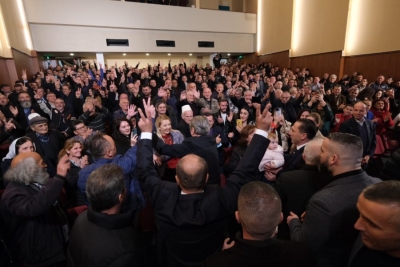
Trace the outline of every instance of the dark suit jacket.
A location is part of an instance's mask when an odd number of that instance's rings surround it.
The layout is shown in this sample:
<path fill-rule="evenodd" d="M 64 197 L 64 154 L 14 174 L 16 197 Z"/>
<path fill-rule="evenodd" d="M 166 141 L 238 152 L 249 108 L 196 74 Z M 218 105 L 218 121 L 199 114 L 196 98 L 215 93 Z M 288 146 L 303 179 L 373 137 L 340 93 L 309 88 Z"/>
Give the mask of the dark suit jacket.
<path fill-rule="evenodd" d="M 191 137 L 187 138 L 180 144 L 166 145 L 158 136 L 157 144 L 155 148 L 161 155 L 165 155 L 170 156 L 176 158 L 181 158 L 189 154 L 195 154 L 203 159 L 207 162 L 208 166 L 209 174 L 208 183 L 213 184 L 220 184 L 220 177 L 218 169 L 219 165 L 219 159 L 217 147 L 216 143 L 214 138 L 210 136 L 201 136 L 197 137 Z M 157 137 L 153 134 L 153 138 Z"/>
<path fill-rule="evenodd" d="M 287 216 L 290 215 L 291 210 L 300 217 L 305 210 L 308 202 L 311 197 L 328 183 L 328 176 L 318 171 L 318 166 L 304 165 L 300 170 L 296 170 L 283 173 L 277 180 L 274 186 L 282 201 L 282 211 L 284 215 L 284 220 L 279 226 L 278 238 L 282 239 L 286 239 L 290 240 L 290 233 L 286 221 Z"/>
<path fill-rule="evenodd" d="M 219 135 L 221 139 L 221 145 L 218 147 L 217 147 L 219 159 L 219 165 L 222 166 L 224 165 L 224 149 L 228 147 L 229 145 L 229 141 L 227 137 L 222 128 L 215 124 L 211 127 L 210 132 L 210 137 L 211 135 L 214 139 Z"/>
<path fill-rule="evenodd" d="M 376 146 L 376 127 L 374 123 L 367 119 L 365 119 L 365 122 L 367 127 L 368 137 L 367 143 L 369 144 L 368 148 L 364 151 L 363 152 L 363 156 L 368 155 L 371 157 L 375 154 L 374 153 Z M 358 124 L 354 117 L 347 120 L 345 121 L 340 125 L 339 132 L 346 133 L 348 133 L 361 137 L 358 127 Z"/>
<path fill-rule="evenodd" d="M 345 266 L 351 251 L 352 246 L 357 237 L 358 231 L 354 229 L 354 225 L 358 218 L 359 214 L 356 205 L 358 198 L 363 189 L 372 184 L 380 182 L 380 179 L 368 176 L 364 171 L 359 170 L 341 174 L 336 179 L 333 177 L 331 182 L 311 198 L 309 202 L 303 224 L 297 219 L 292 219 L 290 223 L 291 239 L 295 241 L 303 241 L 309 245 L 316 254 L 318 263 L 318 266 L 331 267 Z"/>
<path fill-rule="evenodd" d="M 235 245 L 231 248 L 218 253 L 210 257 L 203 263 L 202 267 L 219 267 L 223 266 L 236 267 L 265 267 L 269 266 L 292 267 L 311 267 L 316 266 L 315 257 L 308 247 L 300 242 L 277 240 L 270 239 L 259 241 L 242 239 L 240 235 L 236 235 Z"/>
<path fill-rule="evenodd" d="M 183 119 L 181 120 L 180 120 L 178 124 L 176 129 L 180 131 L 184 136 L 186 138 L 187 138 L 191 137 L 190 128 L 190 127 Z"/>
<path fill-rule="evenodd" d="M 222 188 L 217 185 L 206 185 L 202 193 L 183 195 L 179 187 L 174 183 L 163 181 L 159 178 L 154 168 L 152 144 L 151 140 L 142 139 L 138 143 L 138 150 L 142 152 L 137 165 L 139 173 L 139 178 L 144 189 L 147 193 L 151 201 L 158 226 L 158 246 L 159 258 L 165 266 L 200 266 L 205 258 L 221 250 L 223 242 L 227 232 L 227 221 L 237 208 L 237 199 L 240 188 L 246 183 L 254 179 L 255 172 L 269 144 L 269 140 L 259 135 L 255 134 L 251 143 L 248 148 L 242 161 L 227 181 L 226 186 Z"/>
<path fill-rule="evenodd" d="M 359 235 L 355 243 L 354 243 L 347 267 L 371 266 L 378 267 L 380 266 L 385 267 L 396 267 L 400 266 L 400 258 L 396 258 L 389 255 L 382 251 L 373 250 L 365 246 L 362 240 L 361 233 Z M 365 262 L 368 262 L 369 265 L 366 265 Z M 360 260 L 364 262 L 362 264 Z"/>
<path fill-rule="evenodd" d="M 298 150 L 293 154 L 284 154 L 285 163 L 281 171 L 278 173 L 277 177 L 278 177 L 284 173 L 290 171 L 298 170 L 302 168 L 303 167 L 305 163 L 303 158 L 302 155 L 304 151 L 305 146 L 304 146 Z"/>
<path fill-rule="evenodd" d="M 340 93 L 338 101 L 335 99 L 335 95 L 333 94 L 331 94 L 327 96 L 327 99 L 333 113 L 334 114 L 338 113 L 338 106 L 340 106 L 342 104 L 346 104 L 346 97 Z"/>

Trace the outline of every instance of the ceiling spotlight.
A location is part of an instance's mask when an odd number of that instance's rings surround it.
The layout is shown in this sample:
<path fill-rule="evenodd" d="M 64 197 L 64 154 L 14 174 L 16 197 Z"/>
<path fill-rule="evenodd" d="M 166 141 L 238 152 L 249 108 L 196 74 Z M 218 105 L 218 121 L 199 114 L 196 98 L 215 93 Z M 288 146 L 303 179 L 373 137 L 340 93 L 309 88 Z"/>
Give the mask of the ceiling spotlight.
<path fill-rule="evenodd" d="M 227 55 L 230 56 L 229 52 Z"/>
<path fill-rule="evenodd" d="M 149 56 L 149 53 L 146 53 L 146 56 Z"/>
<path fill-rule="evenodd" d="M 126 53 L 123 53 L 123 56 L 126 56 Z"/>
<path fill-rule="evenodd" d="M 168 52 L 168 56 L 171 56 L 170 52 L 169 54 Z"/>
<path fill-rule="evenodd" d="M 74 56 L 74 53 L 70 53 L 70 56 Z"/>
<path fill-rule="evenodd" d="M 192 56 L 192 53 L 190 53 L 189 56 Z"/>

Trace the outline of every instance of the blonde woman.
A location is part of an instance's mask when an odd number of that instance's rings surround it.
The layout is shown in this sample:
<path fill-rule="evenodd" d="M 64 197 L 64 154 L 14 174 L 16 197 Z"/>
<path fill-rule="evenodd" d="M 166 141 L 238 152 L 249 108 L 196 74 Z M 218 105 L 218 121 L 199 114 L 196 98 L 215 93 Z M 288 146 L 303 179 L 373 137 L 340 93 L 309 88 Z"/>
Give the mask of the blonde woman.
<path fill-rule="evenodd" d="M 155 121 L 156 133 L 159 138 L 163 140 L 165 144 L 170 145 L 177 144 L 181 144 L 185 138 L 180 131 L 172 129 L 171 120 L 168 116 L 164 115 L 159 115 Z M 179 158 L 173 158 L 163 155 L 159 155 L 161 156 L 156 156 L 155 162 L 159 167 L 159 171 L 160 175 L 164 180 L 168 181 L 175 182 L 176 168 Z"/>

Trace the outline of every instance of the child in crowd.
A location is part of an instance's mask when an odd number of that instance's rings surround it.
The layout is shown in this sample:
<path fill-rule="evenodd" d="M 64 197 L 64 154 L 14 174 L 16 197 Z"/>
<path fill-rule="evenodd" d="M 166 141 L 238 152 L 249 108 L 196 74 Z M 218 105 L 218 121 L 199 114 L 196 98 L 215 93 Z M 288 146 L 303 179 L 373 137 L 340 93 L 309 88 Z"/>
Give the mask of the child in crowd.
<path fill-rule="evenodd" d="M 332 132 L 338 132 L 341 124 L 352 117 L 353 109 L 353 104 L 349 103 L 348 103 L 343 110 L 343 113 L 335 114 L 335 118 L 334 125 L 331 131 Z"/>
<path fill-rule="evenodd" d="M 278 139 L 277 135 L 273 132 L 268 133 L 268 138 L 270 141 L 270 143 L 259 165 L 259 169 L 262 173 L 264 171 L 264 167 L 267 166 L 274 168 L 278 168 L 283 166 L 284 164 L 283 149 L 278 143 Z"/>

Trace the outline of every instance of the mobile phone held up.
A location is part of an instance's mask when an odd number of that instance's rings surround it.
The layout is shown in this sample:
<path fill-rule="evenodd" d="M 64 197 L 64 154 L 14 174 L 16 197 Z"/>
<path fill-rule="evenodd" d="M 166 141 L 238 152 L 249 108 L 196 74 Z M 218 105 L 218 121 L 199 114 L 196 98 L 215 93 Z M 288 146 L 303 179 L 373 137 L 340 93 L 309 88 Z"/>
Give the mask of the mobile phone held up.
<path fill-rule="evenodd" d="M 275 114 L 273 114 L 277 117 L 281 116 L 282 115 L 282 111 L 281 108 L 275 108 Z"/>
<path fill-rule="evenodd" d="M 242 120 L 241 119 L 237 119 L 236 121 L 236 125 L 240 127 L 243 127 L 242 122 Z"/>

